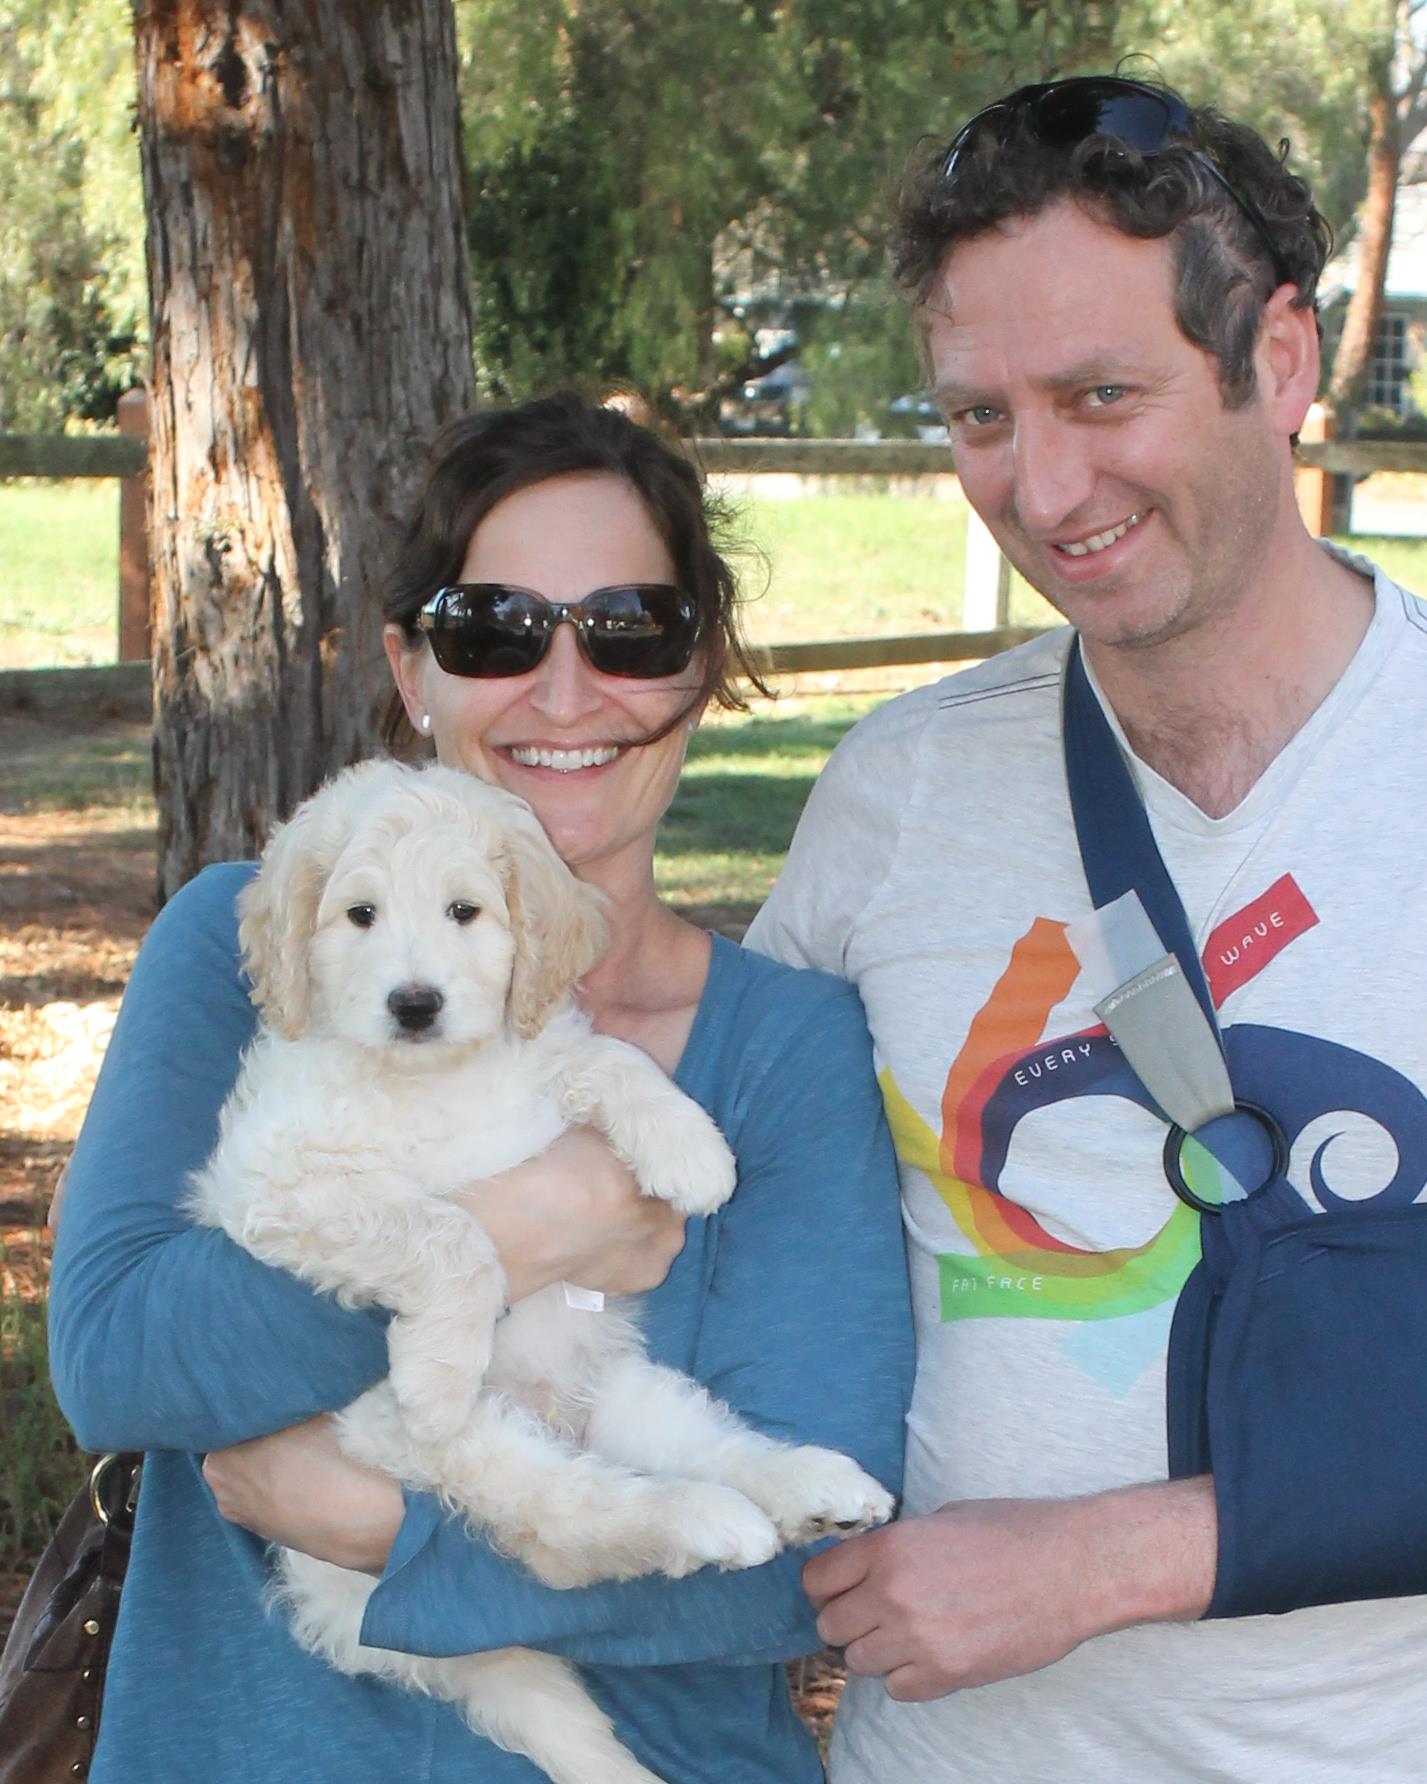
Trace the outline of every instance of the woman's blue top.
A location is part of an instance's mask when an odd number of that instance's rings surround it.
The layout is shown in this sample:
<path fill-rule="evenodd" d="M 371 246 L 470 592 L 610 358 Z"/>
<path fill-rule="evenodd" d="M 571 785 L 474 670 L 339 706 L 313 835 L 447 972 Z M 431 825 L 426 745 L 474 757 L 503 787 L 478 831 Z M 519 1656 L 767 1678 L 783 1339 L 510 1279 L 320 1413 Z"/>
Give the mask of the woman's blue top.
<path fill-rule="evenodd" d="M 238 962 L 234 900 L 251 866 L 208 868 L 164 909 L 142 948 L 72 1163 L 51 1287 L 51 1358 L 58 1398 L 85 1449 L 147 1449 L 132 1558 L 105 1693 L 93 1784 L 540 1784 L 544 1774 L 470 1730 L 454 1708 L 385 1682 L 344 1677 L 296 1645 L 264 1594 L 270 1577 L 262 1543 L 220 1517 L 199 1469 L 202 1454 L 344 1406 L 386 1373 L 383 1318 L 349 1310 L 251 1258 L 216 1230 L 191 1227 L 177 1209 L 188 1173 L 204 1162 L 256 1018 Z M 848 1451 L 895 1492 L 913 1358 L 895 1168 L 859 1001 L 848 985 L 744 952 L 715 936 L 710 973 L 675 1080 L 716 1118 L 739 1159 L 739 1189 L 724 1211 L 688 1224 L 686 1245 L 664 1283 L 642 1300 L 650 1355 L 694 1375 L 760 1430 Z M 439 1656 L 524 1643 L 571 1658 L 640 1760 L 674 1784 L 809 1784 L 822 1776 L 817 1755 L 794 1715 L 778 1662 L 819 1646 L 793 1552 L 754 1570 L 551 1590 L 494 1551 L 426 1496 L 408 1493 L 405 1521 L 368 1610 L 362 1639 L 375 1646 Z"/>

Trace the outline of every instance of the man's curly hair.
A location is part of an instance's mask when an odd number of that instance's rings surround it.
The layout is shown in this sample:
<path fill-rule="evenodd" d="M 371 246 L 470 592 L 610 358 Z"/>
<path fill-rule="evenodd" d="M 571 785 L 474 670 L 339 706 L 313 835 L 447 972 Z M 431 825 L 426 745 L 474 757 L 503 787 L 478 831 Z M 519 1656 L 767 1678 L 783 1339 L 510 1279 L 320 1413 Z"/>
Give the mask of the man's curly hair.
<path fill-rule="evenodd" d="M 945 176 L 948 145 L 927 141 L 915 151 L 898 195 L 889 252 L 894 275 L 915 306 L 925 306 L 952 249 L 1012 218 L 1031 216 L 1065 198 L 1126 235 L 1150 239 L 1172 237 L 1177 274 L 1176 317 L 1183 335 L 1217 360 L 1225 407 L 1242 407 L 1256 390 L 1253 357 L 1263 306 L 1280 282 L 1296 284 L 1295 308 L 1316 308 L 1317 284 L 1333 245 L 1330 225 L 1314 205 L 1309 184 L 1286 168 L 1287 141 L 1276 154 L 1256 131 L 1228 120 L 1211 108 L 1189 108 L 1190 142 L 1175 139 L 1146 156 L 1103 135 L 1090 136 L 1067 151 L 1036 136 L 1027 104 L 981 114 L 958 147 L 952 177 Z M 1258 210 L 1273 245 L 1273 258 L 1254 224 L 1205 162 Z M 1155 89 L 1174 101 L 1180 97 L 1163 87 Z"/>

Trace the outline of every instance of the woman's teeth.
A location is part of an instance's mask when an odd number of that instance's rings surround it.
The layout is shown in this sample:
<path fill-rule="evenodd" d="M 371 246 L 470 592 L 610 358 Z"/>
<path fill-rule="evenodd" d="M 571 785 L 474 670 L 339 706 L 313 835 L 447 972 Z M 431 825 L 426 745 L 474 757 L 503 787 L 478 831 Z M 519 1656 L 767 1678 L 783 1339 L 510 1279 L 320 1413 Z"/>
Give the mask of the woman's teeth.
<path fill-rule="evenodd" d="M 1057 548 L 1069 555 L 1076 557 L 1104 550 L 1123 536 L 1142 519 L 1141 513 L 1135 513 L 1114 528 L 1100 534 L 1094 535 L 1083 541 L 1062 545 Z"/>
<path fill-rule="evenodd" d="M 514 761 L 521 766 L 545 768 L 563 773 L 603 765 L 614 760 L 621 753 L 619 746 L 603 746 L 580 749 L 552 749 L 518 746 L 512 748 L 510 753 Z"/>

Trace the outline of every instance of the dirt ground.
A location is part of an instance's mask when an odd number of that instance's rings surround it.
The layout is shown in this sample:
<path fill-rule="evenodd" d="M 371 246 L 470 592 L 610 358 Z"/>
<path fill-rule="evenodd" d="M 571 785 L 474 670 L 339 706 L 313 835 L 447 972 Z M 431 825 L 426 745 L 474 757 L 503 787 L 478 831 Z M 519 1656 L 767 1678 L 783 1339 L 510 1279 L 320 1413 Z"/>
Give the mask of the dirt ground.
<path fill-rule="evenodd" d="M 132 962 L 154 910 L 155 842 L 151 815 L 133 801 L 86 803 L 86 774 L 65 781 L 64 759 L 74 751 L 76 715 L 48 717 L 0 712 L 0 1248 L 0 1266 L 10 1286 L 31 1294 L 43 1274 L 49 1243 L 43 1224 L 52 1189 L 79 1128 Z M 841 1687 L 841 1673 L 829 1655 L 790 1667 L 801 1714 L 824 1737 Z M 85 745 L 122 754 L 146 748 L 146 728 L 130 719 L 84 716 Z M 0 1574 L 0 1634 L 8 1627 L 24 1578 Z M 707 914 L 724 928 L 722 911 Z"/>
<path fill-rule="evenodd" d="M 140 807 L 103 805 L 66 809 L 36 804 L 26 790 L 36 760 L 70 742 L 67 725 L 0 713 L 0 1109 L 0 1229 L 8 1249 L 25 1246 L 25 1232 L 43 1213 L 51 1186 L 76 1133 L 139 941 L 153 913 L 154 831 Z M 141 740 L 143 729 L 121 720 L 96 725 L 90 735 L 99 739 Z"/>

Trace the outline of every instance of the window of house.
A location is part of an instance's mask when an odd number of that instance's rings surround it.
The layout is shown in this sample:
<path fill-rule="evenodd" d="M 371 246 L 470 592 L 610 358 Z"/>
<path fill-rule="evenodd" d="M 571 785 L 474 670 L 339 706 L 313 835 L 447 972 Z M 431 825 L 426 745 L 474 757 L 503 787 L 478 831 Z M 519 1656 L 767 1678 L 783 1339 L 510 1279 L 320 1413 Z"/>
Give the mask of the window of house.
<path fill-rule="evenodd" d="M 1411 368 L 1408 357 L 1408 324 L 1405 315 L 1385 312 L 1381 318 L 1375 335 L 1367 373 L 1366 404 L 1401 413 L 1411 406 L 1407 382 Z"/>

